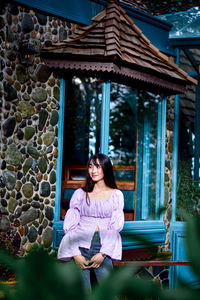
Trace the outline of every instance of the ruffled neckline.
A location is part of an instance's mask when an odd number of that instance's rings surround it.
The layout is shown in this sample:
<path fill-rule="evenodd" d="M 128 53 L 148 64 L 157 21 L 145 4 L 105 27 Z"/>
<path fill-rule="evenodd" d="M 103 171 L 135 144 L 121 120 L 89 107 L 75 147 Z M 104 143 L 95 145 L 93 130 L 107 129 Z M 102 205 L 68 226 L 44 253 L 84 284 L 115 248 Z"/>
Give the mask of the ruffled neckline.
<path fill-rule="evenodd" d="M 112 198 L 115 193 L 117 189 L 115 188 L 111 194 L 109 198 L 105 199 L 90 199 L 90 201 L 108 201 Z M 82 190 L 84 194 L 85 196 L 85 192 Z"/>

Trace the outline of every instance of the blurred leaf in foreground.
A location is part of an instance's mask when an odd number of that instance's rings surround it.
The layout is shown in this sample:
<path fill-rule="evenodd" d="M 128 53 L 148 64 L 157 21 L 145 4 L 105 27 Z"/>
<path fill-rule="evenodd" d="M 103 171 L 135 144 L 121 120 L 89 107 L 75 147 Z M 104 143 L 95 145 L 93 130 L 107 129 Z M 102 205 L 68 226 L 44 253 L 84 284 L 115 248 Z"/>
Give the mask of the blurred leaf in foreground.
<path fill-rule="evenodd" d="M 193 270 L 200 282 L 200 217 L 194 217 L 188 219 L 186 225 L 186 247 L 189 261 L 191 261 L 192 267 Z"/>
<path fill-rule="evenodd" d="M 41 248 L 34 248 L 28 255 L 23 258 L 14 259 L 14 265 L 13 269 L 16 275 L 16 284 L 11 294 L 11 289 L 3 285 L 0 286 L 1 289 L 9 300 L 24 300 L 28 298 L 30 300 L 46 300 L 44 299 L 53 300 L 57 300 L 62 298 L 71 299 L 84 299 L 84 294 L 81 275 L 77 266 L 73 263 L 62 263 L 58 262 L 46 251 Z M 11 257 L 1 250 L 0 255 L 0 263 L 5 264 L 10 266 L 10 258 L 12 261 L 12 257 Z"/>

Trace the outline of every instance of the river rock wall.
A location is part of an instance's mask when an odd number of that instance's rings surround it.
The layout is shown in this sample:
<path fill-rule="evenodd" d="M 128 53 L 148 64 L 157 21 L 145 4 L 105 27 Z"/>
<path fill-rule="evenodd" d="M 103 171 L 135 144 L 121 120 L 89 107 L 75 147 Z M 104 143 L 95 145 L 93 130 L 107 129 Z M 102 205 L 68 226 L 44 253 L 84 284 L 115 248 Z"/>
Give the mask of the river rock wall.
<path fill-rule="evenodd" d="M 59 78 L 48 69 L 40 59 L 40 51 L 43 45 L 49 45 L 67 38 L 71 35 L 76 26 L 68 22 L 36 12 L 31 9 L 15 5 L 8 2 L 2 2 L 0 10 L 0 105 L 1 126 L 0 133 L 1 137 L 0 188 L 0 220 L 1 230 L 13 229 L 12 238 L 22 254 L 26 251 L 29 251 L 34 244 L 42 244 L 48 248 L 52 246 L 54 209 L 55 205 L 56 181 L 56 167 L 58 152 L 58 142 L 57 138 L 58 132 L 59 103 L 60 83 Z M 24 61 L 21 52 L 28 46 L 34 54 Z"/>

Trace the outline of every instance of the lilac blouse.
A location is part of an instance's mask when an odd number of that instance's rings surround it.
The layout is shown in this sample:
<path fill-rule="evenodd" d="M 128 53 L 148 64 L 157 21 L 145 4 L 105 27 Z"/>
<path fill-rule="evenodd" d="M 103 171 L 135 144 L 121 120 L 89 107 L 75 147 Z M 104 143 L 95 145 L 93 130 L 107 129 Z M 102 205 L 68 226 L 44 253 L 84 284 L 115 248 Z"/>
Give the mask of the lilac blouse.
<path fill-rule="evenodd" d="M 90 200 L 89 206 L 86 202 L 86 196 L 84 191 L 80 188 L 74 192 L 70 201 L 70 207 L 66 214 L 63 227 L 65 234 L 60 244 L 58 251 L 58 259 L 66 261 L 77 255 L 81 254 L 79 247 L 83 247 L 89 249 L 91 244 L 92 238 L 98 225 L 101 242 L 101 247 L 100 252 L 106 254 L 114 260 L 120 260 L 122 253 L 122 246 L 121 237 L 119 232 L 122 230 L 124 223 L 124 213 L 123 215 L 124 199 L 121 190 L 115 189 L 109 199 L 105 200 Z"/>

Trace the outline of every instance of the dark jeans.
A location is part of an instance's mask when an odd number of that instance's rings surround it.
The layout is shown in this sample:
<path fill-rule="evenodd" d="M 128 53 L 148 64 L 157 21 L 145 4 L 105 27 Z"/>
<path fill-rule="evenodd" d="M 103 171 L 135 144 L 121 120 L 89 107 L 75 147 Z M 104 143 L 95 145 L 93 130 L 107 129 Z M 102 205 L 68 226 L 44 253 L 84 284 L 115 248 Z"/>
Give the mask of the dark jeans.
<path fill-rule="evenodd" d="M 110 270 L 113 268 L 112 264 L 112 260 L 108 257 L 106 256 L 99 268 L 88 269 L 82 270 L 83 278 L 84 285 L 86 290 L 89 291 L 91 290 L 91 272 L 94 272 L 96 279 L 98 283 L 109 274 Z M 82 255 L 87 259 L 85 260 L 90 260 L 94 255 L 100 252 L 101 245 L 100 236 L 98 231 L 97 230 L 94 234 L 91 244 L 90 249 L 79 247 L 80 250 Z"/>

